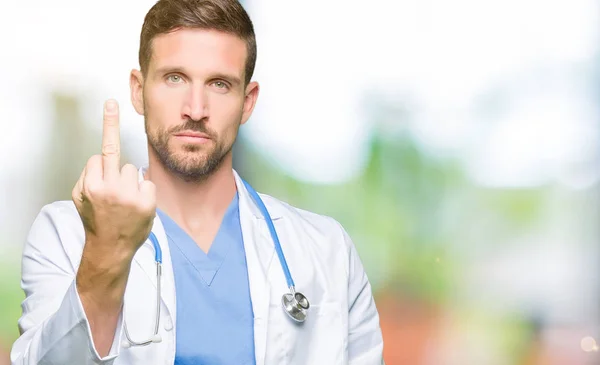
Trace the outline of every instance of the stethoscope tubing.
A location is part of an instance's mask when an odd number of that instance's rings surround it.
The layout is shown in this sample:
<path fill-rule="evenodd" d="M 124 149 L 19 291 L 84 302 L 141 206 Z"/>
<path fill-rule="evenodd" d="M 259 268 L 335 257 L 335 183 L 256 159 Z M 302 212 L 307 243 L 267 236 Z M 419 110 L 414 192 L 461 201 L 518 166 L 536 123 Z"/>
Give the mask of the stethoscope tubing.
<path fill-rule="evenodd" d="M 266 207 L 256 191 L 244 180 L 242 180 L 246 188 L 255 202 L 259 208 L 264 217 L 270 232 L 271 237 L 274 243 L 275 249 L 279 258 L 280 263 L 285 275 L 288 287 L 291 288 L 296 288 L 288 266 L 287 262 L 283 253 L 279 239 L 277 234 L 271 217 Z"/>
<path fill-rule="evenodd" d="M 295 285 L 286 260 L 276 231 L 271 217 L 264 203 L 256 191 L 244 180 L 242 180 L 247 190 L 258 207 L 266 222 L 283 271 L 286 278 L 287 284 L 290 290 L 292 303 L 302 308 L 304 314 L 302 319 L 297 318 L 284 307 L 286 311 L 294 321 L 303 322 L 308 308 L 308 301 L 304 295 L 295 291 Z M 123 344 L 124 347 L 137 346 L 144 346 L 152 343 L 156 343 L 162 340 L 159 334 L 161 291 L 162 263 L 162 251 L 157 238 L 153 232 L 150 232 L 149 237 L 155 251 L 156 275 L 157 279 L 156 304 L 156 313 L 154 325 L 154 333 L 152 337 L 145 341 L 137 342 L 132 340 L 128 331 L 125 318 L 123 318 L 124 331 L 127 339 Z M 298 302 L 295 295 L 300 295 L 306 303 L 304 304 Z M 284 294 L 283 298 L 290 294 Z"/>

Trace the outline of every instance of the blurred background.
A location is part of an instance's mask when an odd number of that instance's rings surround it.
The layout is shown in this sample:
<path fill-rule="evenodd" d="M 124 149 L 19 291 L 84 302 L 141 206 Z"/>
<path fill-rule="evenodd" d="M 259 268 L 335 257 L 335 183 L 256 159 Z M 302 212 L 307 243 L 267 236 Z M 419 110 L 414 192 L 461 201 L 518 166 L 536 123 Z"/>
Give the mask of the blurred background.
<path fill-rule="evenodd" d="M 255 25 L 259 49 L 255 79 L 262 84 L 257 109 L 236 143 L 236 169 L 259 190 L 305 209 L 332 216 L 342 223 L 354 240 L 372 284 L 384 334 L 387 365 L 599 365 L 600 233 L 598 226 L 600 181 L 600 4 L 593 0 L 434 0 L 306 1 L 244 0 Z M 0 364 L 8 363 L 8 352 L 18 333 L 16 322 L 21 313 L 20 251 L 33 219 L 45 203 L 67 199 L 88 157 L 99 152 L 103 101 L 115 97 L 121 104 L 123 161 L 143 165 L 147 156 L 142 118 L 135 113 L 129 101 L 128 72 L 137 67 L 138 36 L 145 15 L 155 0 L 119 1 L 37 0 L 22 2 L 0 1 L 0 110 L 3 131 L 0 135 L 0 349 Z"/>

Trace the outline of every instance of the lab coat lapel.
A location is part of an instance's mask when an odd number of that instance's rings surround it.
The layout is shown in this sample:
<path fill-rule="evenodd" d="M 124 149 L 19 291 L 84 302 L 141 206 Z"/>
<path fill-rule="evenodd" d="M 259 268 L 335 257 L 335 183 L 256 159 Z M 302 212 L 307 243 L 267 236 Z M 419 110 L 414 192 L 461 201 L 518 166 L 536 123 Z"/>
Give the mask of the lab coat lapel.
<path fill-rule="evenodd" d="M 254 334 L 256 361 L 256 365 L 265 365 L 270 297 L 269 271 L 272 264 L 275 250 L 262 215 L 249 194 L 237 172 L 233 171 L 239 197 L 239 210 L 241 227 L 248 272 L 250 293 L 254 315 Z M 175 324 L 176 318 L 176 298 L 174 277 L 168 242 L 162 223 L 157 215 L 154 220 L 152 231 L 156 236 L 161 247 L 163 259 L 161 297 Z M 153 246 L 150 240 L 147 240 L 138 251 L 134 258 L 134 262 L 145 274 L 156 288 L 156 271 Z M 144 167 L 139 172 L 139 179 L 143 182 Z M 273 221 L 279 219 L 279 215 L 271 213 Z"/>
<path fill-rule="evenodd" d="M 240 219 L 248 272 L 250 292 L 254 315 L 254 334 L 256 361 L 257 365 L 264 365 L 266 352 L 270 294 L 270 285 L 268 279 L 268 272 L 274 256 L 274 247 L 268 236 L 264 222 L 260 217 L 260 212 L 249 195 L 239 175 L 234 171 L 239 198 L 239 207 Z"/>

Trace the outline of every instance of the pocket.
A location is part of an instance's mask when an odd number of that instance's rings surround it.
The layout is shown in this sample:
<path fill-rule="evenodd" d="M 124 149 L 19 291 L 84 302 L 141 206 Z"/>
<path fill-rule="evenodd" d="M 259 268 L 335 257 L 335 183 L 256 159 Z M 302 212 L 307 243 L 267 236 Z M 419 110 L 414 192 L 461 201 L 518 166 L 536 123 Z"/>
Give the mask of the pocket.
<path fill-rule="evenodd" d="M 302 323 L 298 323 L 289 318 L 280 305 L 271 307 L 270 320 L 273 324 L 273 330 L 281 336 L 279 343 L 284 352 L 285 364 L 304 365 L 326 364 L 330 365 L 343 364 L 344 354 L 343 346 L 344 342 L 343 326 L 341 312 L 341 306 L 337 303 L 322 303 L 309 308 L 306 320 Z"/>

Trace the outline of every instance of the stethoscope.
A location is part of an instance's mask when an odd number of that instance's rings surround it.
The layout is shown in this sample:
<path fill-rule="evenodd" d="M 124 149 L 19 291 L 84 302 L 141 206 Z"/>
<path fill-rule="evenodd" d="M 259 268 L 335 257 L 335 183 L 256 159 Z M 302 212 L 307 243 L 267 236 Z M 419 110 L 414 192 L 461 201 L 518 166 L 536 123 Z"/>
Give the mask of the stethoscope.
<path fill-rule="evenodd" d="M 259 195 L 246 181 L 242 180 L 246 188 L 261 212 L 268 226 L 282 269 L 283 269 L 290 292 L 283 295 L 281 301 L 284 312 L 293 320 L 300 323 L 304 322 L 307 316 L 310 305 L 306 296 L 299 292 L 295 292 L 295 285 L 290 272 L 277 235 L 272 219 Z M 126 348 L 133 346 L 144 346 L 153 343 L 160 343 L 162 339 L 159 333 L 160 311 L 162 264 L 162 252 L 158 240 L 155 235 L 151 231 L 149 238 L 154 247 L 155 255 L 157 285 L 156 298 L 156 313 L 154 325 L 154 333 L 148 340 L 139 342 L 131 340 L 125 319 L 123 318 L 124 330 L 127 340 L 123 342 L 122 346 Z"/>

